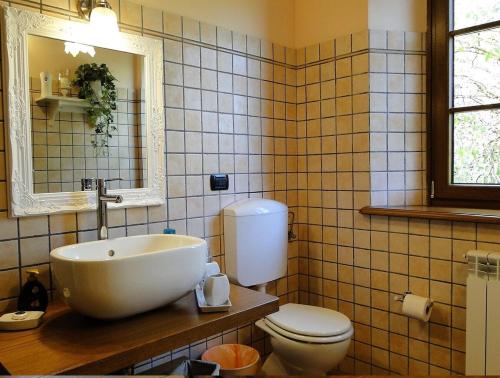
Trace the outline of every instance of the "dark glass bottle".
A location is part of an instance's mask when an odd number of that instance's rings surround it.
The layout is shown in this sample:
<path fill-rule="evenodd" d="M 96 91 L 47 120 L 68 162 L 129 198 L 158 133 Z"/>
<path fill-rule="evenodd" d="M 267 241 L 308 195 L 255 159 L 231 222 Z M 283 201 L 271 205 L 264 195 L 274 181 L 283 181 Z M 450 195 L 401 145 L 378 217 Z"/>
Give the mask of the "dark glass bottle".
<path fill-rule="evenodd" d="M 45 288 L 38 279 L 39 271 L 34 269 L 33 270 L 27 270 L 28 276 L 27 282 L 23 286 L 20 294 L 18 300 L 18 305 L 17 307 L 19 311 L 46 311 L 48 304 L 48 297 L 47 292 Z"/>

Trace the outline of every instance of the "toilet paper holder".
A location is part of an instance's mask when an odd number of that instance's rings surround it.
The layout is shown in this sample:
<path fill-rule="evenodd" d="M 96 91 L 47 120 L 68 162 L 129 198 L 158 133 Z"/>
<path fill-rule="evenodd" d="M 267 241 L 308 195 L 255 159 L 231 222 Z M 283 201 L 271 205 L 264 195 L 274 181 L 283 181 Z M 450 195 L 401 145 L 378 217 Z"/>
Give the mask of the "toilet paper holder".
<path fill-rule="evenodd" d="M 401 294 L 397 294 L 394 296 L 394 300 L 398 302 L 403 302 L 408 294 L 412 294 L 412 292 L 408 290 Z"/>
<path fill-rule="evenodd" d="M 396 301 L 400 302 L 404 302 L 405 297 L 410 294 L 412 294 L 412 292 L 410 291 L 406 291 L 402 294 L 400 294 L 394 295 L 393 299 Z M 432 307 L 434 303 L 431 301 L 429 308 L 431 308 Z"/>
<path fill-rule="evenodd" d="M 393 299 L 396 301 L 403 302 L 405 297 L 407 296 L 405 295 L 412 294 L 412 292 L 410 291 L 406 291 L 402 294 L 400 294 L 394 295 Z"/>

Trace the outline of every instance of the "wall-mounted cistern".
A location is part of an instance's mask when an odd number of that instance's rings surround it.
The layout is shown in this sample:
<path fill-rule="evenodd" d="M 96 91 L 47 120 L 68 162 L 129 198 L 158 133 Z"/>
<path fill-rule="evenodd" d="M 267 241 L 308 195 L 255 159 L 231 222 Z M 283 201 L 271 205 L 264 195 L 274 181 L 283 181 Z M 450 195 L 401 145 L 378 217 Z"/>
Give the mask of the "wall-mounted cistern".
<path fill-rule="evenodd" d="M 82 191 L 93 190 L 94 182 L 96 185 L 97 197 L 96 201 L 97 205 L 97 231 L 99 240 L 104 240 L 108 238 L 107 203 L 120 203 L 124 200 L 121 195 L 109 195 L 108 196 L 106 182 L 122 180 L 121 178 L 108 179 L 96 178 L 85 178 L 81 180 Z"/>

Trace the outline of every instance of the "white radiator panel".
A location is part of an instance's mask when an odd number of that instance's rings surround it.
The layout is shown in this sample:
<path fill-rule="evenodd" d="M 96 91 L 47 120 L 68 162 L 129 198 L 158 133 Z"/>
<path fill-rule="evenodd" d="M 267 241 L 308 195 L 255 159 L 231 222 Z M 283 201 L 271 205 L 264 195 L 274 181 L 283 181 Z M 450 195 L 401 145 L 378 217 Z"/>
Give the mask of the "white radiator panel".
<path fill-rule="evenodd" d="M 466 375 L 500 375 L 500 252 L 470 251 L 467 254 L 468 268 L 466 313 Z"/>
<path fill-rule="evenodd" d="M 486 295 L 487 281 L 479 277 L 469 274 L 467 281 L 467 296 L 466 307 L 467 311 L 466 318 L 466 375 L 485 375 L 486 353 Z"/>
<path fill-rule="evenodd" d="M 486 375 L 500 375 L 500 283 L 499 279 L 494 281 L 489 281 L 487 287 L 487 315 L 486 356 Z"/>

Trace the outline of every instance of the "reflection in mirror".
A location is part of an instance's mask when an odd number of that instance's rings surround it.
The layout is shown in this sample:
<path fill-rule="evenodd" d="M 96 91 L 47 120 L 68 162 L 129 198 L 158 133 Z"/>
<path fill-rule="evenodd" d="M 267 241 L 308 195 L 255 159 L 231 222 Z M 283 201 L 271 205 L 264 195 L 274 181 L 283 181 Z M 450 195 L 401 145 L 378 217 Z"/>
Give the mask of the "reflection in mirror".
<path fill-rule="evenodd" d="M 34 193 L 47 193 L 80 191 L 82 178 L 111 178 L 122 177 L 121 181 L 110 182 L 109 189 L 144 188 L 147 183 L 147 156 L 144 91 L 144 56 L 68 42 L 40 36 L 28 35 L 28 54 L 32 133 Z"/>

